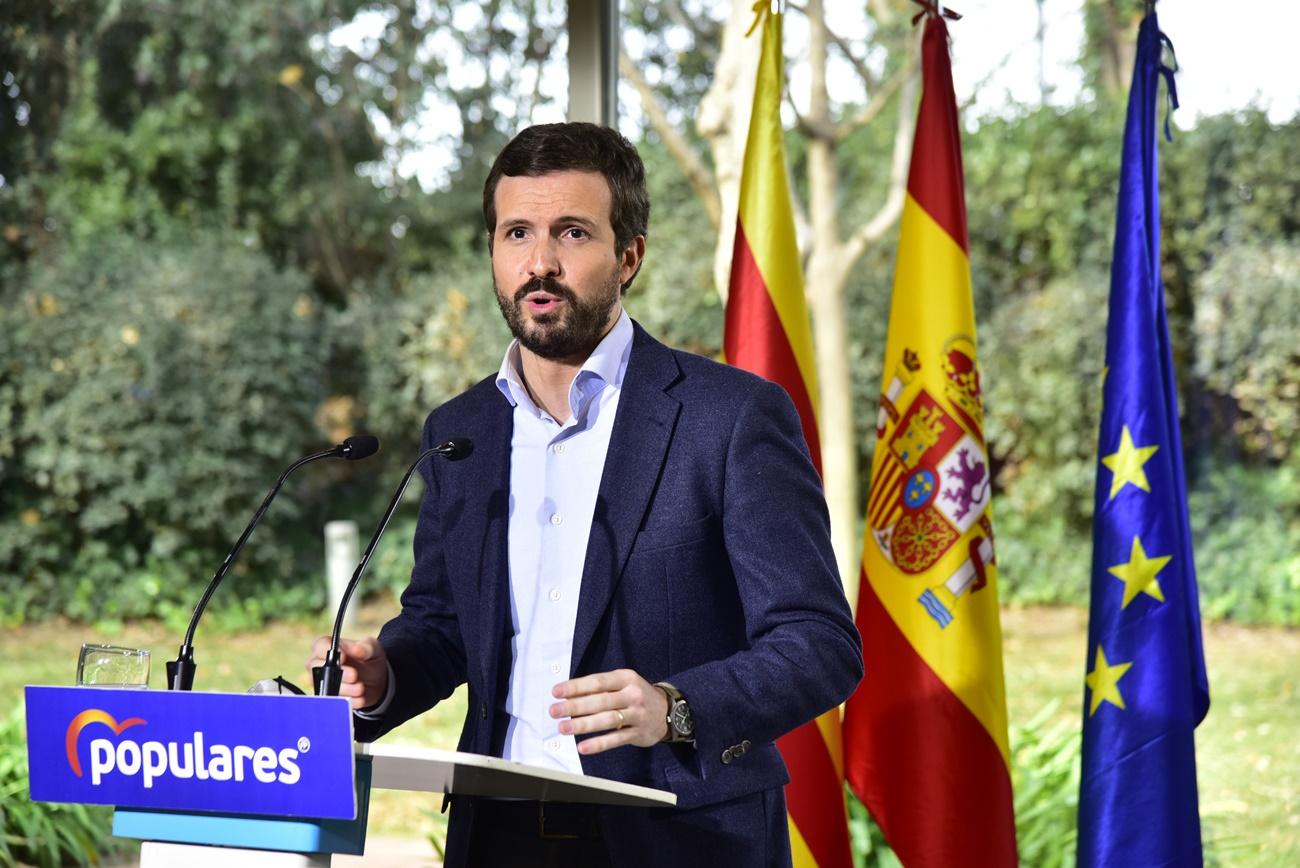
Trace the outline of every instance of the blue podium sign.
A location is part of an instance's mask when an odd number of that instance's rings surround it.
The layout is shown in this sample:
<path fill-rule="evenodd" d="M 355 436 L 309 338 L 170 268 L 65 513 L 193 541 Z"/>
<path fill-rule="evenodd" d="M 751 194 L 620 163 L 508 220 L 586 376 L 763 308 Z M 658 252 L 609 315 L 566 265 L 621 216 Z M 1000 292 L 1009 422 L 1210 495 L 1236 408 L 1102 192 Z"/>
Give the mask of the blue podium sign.
<path fill-rule="evenodd" d="M 133 690 L 105 688 L 27 686 L 25 690 L 31 800 L 279 816 L 353 819 L 357 812 L 350 704 L 345 698 Z"/>

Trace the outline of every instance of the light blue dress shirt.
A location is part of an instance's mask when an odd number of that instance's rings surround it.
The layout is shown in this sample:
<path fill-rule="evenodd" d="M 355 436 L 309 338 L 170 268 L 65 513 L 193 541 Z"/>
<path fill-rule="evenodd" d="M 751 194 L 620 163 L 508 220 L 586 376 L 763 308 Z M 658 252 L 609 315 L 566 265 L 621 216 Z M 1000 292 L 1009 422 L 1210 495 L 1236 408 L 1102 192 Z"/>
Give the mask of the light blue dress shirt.
<path fill-rule="evenodd" d="M 568 679 L 586 548 L 616 411 L 632 345 L 633 327 L 625 310 L 576 375 L 568 393 L 570 417 L 562 425 L 535 404 L 523 383 L 518 341 L 511 342 L 495 383 L 514 407 L 511 448 L 508 547 L 512 636 L 510 681 L 504 707 L 509 717 L 503 758 L 582 774 L 574 737 L 561 735 L 549 712 L 553 685 Z"/>

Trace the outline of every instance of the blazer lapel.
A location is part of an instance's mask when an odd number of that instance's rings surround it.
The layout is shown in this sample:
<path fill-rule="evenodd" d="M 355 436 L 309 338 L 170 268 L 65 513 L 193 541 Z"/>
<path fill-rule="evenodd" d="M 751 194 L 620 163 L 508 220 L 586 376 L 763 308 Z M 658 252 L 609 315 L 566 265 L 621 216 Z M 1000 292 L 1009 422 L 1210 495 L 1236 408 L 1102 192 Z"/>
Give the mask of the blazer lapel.
<path fill-rule="evenodd" d="M 571 672 L 575 673 L 615 591 L 662 468 L 681 407 L 680 402 L 665 393 L 665 389 L 680 377 L 681 372 L 671 352 L 634 323 L 635 335 L 597 496 L 587 548 L 573 641 Z"/>
<path fill-rule="evenodd" d="M 458 496 L 452 501 L 443 500 L 448 510 L 459 510 L 459 515 L 447 523 L 459 529 L 445 540 L 451 578 L 458 584 L 459 618 L 473 618 L 473 632 L 466 635 L 466 641 L 477 643 L 479 662 L 484 686 L 494 686 L 505 634 L 505 618 L 508 607 L 508 549 L 510 448 L 513 426 L 513 409 L 492 382 L 486 386 L 481 407 L 473 415 L 470 430 L 439 432 L 446 435 L 467 434 L 473 439 L 474 452 L 469 459 L 457 463 Z"/>

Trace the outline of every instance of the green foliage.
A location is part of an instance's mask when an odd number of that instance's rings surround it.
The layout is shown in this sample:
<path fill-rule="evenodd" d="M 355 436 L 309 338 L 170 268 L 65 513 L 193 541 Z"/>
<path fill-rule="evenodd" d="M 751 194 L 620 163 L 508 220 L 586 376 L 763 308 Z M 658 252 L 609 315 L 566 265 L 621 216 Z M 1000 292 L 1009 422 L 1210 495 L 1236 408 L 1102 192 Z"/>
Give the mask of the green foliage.
<path fill-rule="evenodd" d="M 1194 331 L 1197 352 L 1195 372 L 1206 389 L 1215 429 L 1236 440 L 1240 450 L 1276 460 L 1300 461 L 1300 451 L 1295 450 L 1295 433 L 1300 430 L 1300 307 L 1300 250 L 1295 245 L 1278 243 L 1268 246 L 1242 245 L 1227 248 L 1197 279 Z"/>
<path fill-rule="evenodd" d="M 1194 550 L 1202 612 L 1208 618 L 1230 618 L 1250 623 L 1300 624 L 1300 495 L 1300 472 L 1293 466 L 1278 468 L 1251 468 L 1225 462 L 1208 470 L 1190 498 Z"/>
<path fill-rule="evenodd" d="M 855 864 L 861 868 L 901 868 L 901 862 L 889 846 L 882 832 L 863 803 L 851 791 L 847 789 L 850 842 Z"/>
<path fill-rule="evenodd" d="M 71 863 L 79 865 L 95 865 L 121 847 L 111 836 L 111 807 L 33 802 L 28 797 L 28 769 L 23 707 L 19 706 L 0 722 L 0 866 L 31 865 L 53 868 Z"/>
<path fill-rule="evenodd" d="M 324 395 L 322 322 L 303 275 L 274 269 L 262 255 L 214 236 L 201 235 L 187 248 L 130 243 L 67 253 L 32 265 L 21 291 L 5 290 L 5 323 L 0 335 L 0 524 L 0 616 L 10 621 L 57 611 L 81 619 L 138 617 L 193 605 L 195 585 L 205 580 L 285 462 L 313 439 L 313 416 Z M 271 520 L 243 562 L 245 573 L 261 573 L 260 586 L 293 583 L 304 562 Z M 308 518 L 314 492 L 298 483 L 277 504 L 278 519 Z"/>
<path fill-rule="evenodd" d="M 1107 104 L 1085 104 L 1067 109 L 1042 107 L 1004 118 L 988 119 L 962 140 L 973 280 L 978 306 L 1014 304 L 1024 292 L 1040 289 L 1055 279 L 1070 277 L 1080 270 L 1108 275 L 1114 224 L 1123 118 L 1121 108 Z"/>
<path fill-rule="evenodd" d="M 1053 701 L 1026 723 L 1011 726 L 1010 734 L 1017 845 L 1020 864 L 1037 868 L 1065 868 L 1075 862 L 1076 823 L 1080 776 L 1081 741 L 1077 722 L 1059 719 L 1060 701 Z M 897 868 L 900 862 L 863 804 L 849 790 L 849 822 L 851 842 L 856 864 L 864 868 Z"/>
<path fill-rule="evenodd" d="M 651 141 L 638 145 L 647 167 L 647 182 L 653 207 L 647 259 L 626 297 L 626 305 L 631 315 L 654 335 L 674 346 L 712 357 L 721 354 L 724 308 L 714 288 L 712 267 L 715 236 L 701 206 L 661 145 Z"/>
<path fill-rule="evenodd" d="M 1097 436 L 1101 399 L 1101 366 L 1104 355 L 1107 278 L 1097 274 L 1055 281 L 996 308 L 980 334 L 986 402 L 986 433 L 999 490 L 994 504 L 1000 581 L 1005 598 L 1028 602 L 1086 601 L 1088 580 L 1088 529 L 1091 518 Z"/>
<path fill-rule="evenodd" d="M 438 275 L 414 275 L 400 291 L 384 283 L 357 292 L 354 304 L 334 318 L 338 357 L 358 379 L 350 384 L 364 400 L 360 410 L 368 427 L 403 454 L 416 451 L 427 412 L 497 370 L 510 336 L 498 311 L 487 261 L 474 255 L 447 260 Z"/>
<path fill-rule="evenodd" d="M 1077 723 L 1063 720 L 1052 721 L 1059 709 L 1059 702 L 1052 702 L 1025 724 L 1011 726 L 1012 771 L 1018 852 L 1021 864 L 1038 868 L 1062 868 L 1074 864 L 1077 835 L 1076 823 L 1080 780 L 1081 739 Z"/>

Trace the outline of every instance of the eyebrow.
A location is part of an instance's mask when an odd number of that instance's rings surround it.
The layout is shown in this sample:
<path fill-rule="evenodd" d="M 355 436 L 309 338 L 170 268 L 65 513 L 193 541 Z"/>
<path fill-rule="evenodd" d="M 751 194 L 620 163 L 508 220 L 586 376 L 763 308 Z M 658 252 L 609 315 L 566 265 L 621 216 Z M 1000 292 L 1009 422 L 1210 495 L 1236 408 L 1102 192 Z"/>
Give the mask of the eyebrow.
<path fill-rule="evenodd" d="M 591 230 L 598 229 L 598 223 L 591 218 L 578 215 L 562 215 L 552 221 L 554 225 L 579 225 Z M 531 227 L 533 222 L 521 217 L 504 219 L 498 226 L 498 231 L 505 231 L 517 227 Z"/>

